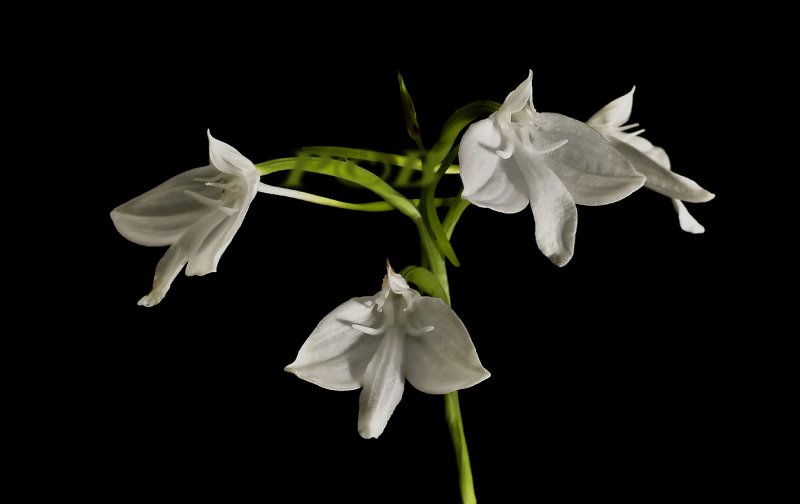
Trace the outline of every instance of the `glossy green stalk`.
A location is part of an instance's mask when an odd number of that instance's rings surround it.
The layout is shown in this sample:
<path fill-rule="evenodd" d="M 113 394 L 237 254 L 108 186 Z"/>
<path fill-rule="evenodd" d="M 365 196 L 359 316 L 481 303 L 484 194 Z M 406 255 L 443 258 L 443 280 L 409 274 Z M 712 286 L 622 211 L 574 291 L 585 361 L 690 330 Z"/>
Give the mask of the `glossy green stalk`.
<path fill-rule="evenodd" d="M 433 163 L 426 159 L 427 166 L 423 167 L 423 180 L 429 173 L 428 184 L 423 187 L 419 209 L 422 215 L 422 225 L 418 225 L 423 253 L 423 264 L 430 268 L 431 278 L 412 269 L 408 272 L 419 276 L 423 283 L 438 283 L 442 289 L 431 288 L 429 294 L 434 295 L 436 291 L 443 293 L 437 296 L 442 298 L 447 304 L 451 305 L 445 258 L 447 249 L 455 257 L 449 242 L 455 226 L 467 205 L 459 197 L 446 216 L 444 223 L 440 222 L 433 203 L 436 184 L 450 163 L 454 160 L 458 148 L 453 146 L 455 138 L 450 129 L 450 139 L 444 133 L 438 144 L 440 153 L 444 151 L 442 144 L 449 143 L 448 152 L 435 161 L 442 164 L 438 171 L 431 170 Z M 455 452 L 459 478 L 460 492 L 463 504 L 476 504 L 477 500 L 475 493 L 472 473 L 457 390 L 445 395 L 445 414 Z M 437 242 L 430 227 L 437 230 L 443 241 Z"/>
<path fill-rule="evenodd" d="M 450 300 L 445 258 L 433 241 L 424 224 L 420 222 L 418 226 L 422 247 L 423 267 L 411 266 L 402 270 L 402 274 L 408 281 L 412 282 L 422 291 L 429 295 L 438 297 L 450 305 Z M 460 491 L 463 504 L 475 504 L 477 500 L 475 494 L 470 461 L 459 404 L 458 391 L 444 395 L 445 403 L 445 414 L 455 452 L 459 478 Z M 455 217 L 446 231 L 451 235 L 454 226 L 458 219 Z M 466 205 L 461 205 L 460 215 Z"/>
<path fill-rule="evenodd" d="M 291 198 L 325 206 L 349 210 L 368 212 L 384 212 L 397 210 L 386 201 L 380 201 L 360 203 L 351 203 L 324 197 L 311 193 L 280 187 L 261 185 L 258 191 L 262 193 Z M 463 201 L 456 198 L 436 198 L 434 202 L 436 207 L 449 206 L 458 201 Z M 419 204 L 419 199 L 410 199 L 409 201 L 417 207 Z"/>
<path fill-rule="evenodd" d="M 465 436 L 459 403 L 458 391 L 455 391 L 445 395 L 445 412 L 446 418 L 451 435 L 452 442 L 455 449 L 457 465 L 459 473 L 461 494 L 463 504 L 474 504 L 478 501 L 475 495 L 470 461 Z"/>

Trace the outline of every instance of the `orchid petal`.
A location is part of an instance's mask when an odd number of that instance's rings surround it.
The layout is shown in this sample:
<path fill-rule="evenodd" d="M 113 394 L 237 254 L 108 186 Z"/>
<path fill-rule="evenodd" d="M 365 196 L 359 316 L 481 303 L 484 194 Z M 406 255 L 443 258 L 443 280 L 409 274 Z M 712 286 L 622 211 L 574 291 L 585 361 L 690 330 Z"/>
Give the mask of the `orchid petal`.
<path fill-rule="evenodd" d="M 671 163 L 669 158 L 666 152 L 663 148 L 659 147 L 653 147 L 647 151 L 643 151 L 649 158 L 666 169 L 671 170 Z"/>
<path fill-rule="evenodd" d="M 481 364 L 474 346 L 466 328 L 455 312 L 440 299 L 424 296 L 415 303 L 415 308 L 409 317 L 413 327 L 433 327 L 433 329 L 418 336 L 406 337 L 406 353 L 405 370 L 408 381 L 418 390 L 431 394 L 444 394 L 472 386 L 488 378 L 490 374 Z"/>
<path fill-rule="evenodd" d="M 254 178 L 251 184 L 239 189 L 247 192 L 239 197 L 234 204 L 240 207 L 236 210 L 225 207 L 217 209 L 227 217 L 219 226 L 208 230 L 207 237 L 198 251 L 190 260 L 186 270 L 186 275 L 202 275 L 216 271 L 220 258 L 230 244 L 242 224 L 251 203 L 257 193 L 257 178 Z M 223 210 L 232 210 L 227 213 Z"/>
<path fill-rule="evenodd" d="M 230 243 L 235 233 L 234 225 L 237 220 L 238 215 L 229 216 L 222 212 L 216 212 L 214 220 L 208 220 L 199 232 L 204 238 L 188 261 L 185 272 L 186 276 L 200 276 L 217 271 L 218 259 Z"/>
<path fill-rule="evenodd" d="M 212 165 L 186 171 L 175 176 L 147 192 L 115 208 L 111 213 L 111 217 L 118 232 L 132 242 L 146 246 L 165 246 L 176 242 L 194 223 L 211 210 L 208 206 L 204 205 L 185 192 L 190 191 L 211 198 L 217 198 L 222 191 L 218 188 L 206 186 L 196 180 L 210 178 L 219 173 Z"/>
<path fill-rule="evenodd" d="M 394 410 L 402 397 L 404 386 L 403 366 L 404 360 L 404 335 L 399 327 L 393 326 L 385 334 L 366 369 L 363 380 L 363 389 L 360 396 L 359 405 L 358 431 L 363 438 L 377 438 L 384 430 Z"/>
<path fill-rule="evenodd" d="M 701 234 L 705 232 L 705 228 L 691 215 L 682 201 L 673 198 L 672 201 L 674 209 L 678 213 L 679 221 L 682 230 L 694 234 Z"/>
<path fill-rule="evenodd" d="M 152 307 L 159 303 L 163 299 L 170 287 L 172 282 L 186 263 L 188 259 L 186 252 L 177 242 L 169 247 L 167 251 L 157 264 L 152 290 L 138 301 L 138 306 Z"/>
<path fill-rule="evenodd" d="M 535 234 L 538 247 L 556 266 L 564 266 L 573 256 L 577 223 L 577 209 L 574 201 L 566 187 L 559 178 L 547 165 L 547 155 L 538 156 L 525 152 L 514 157 L 527 182 L 530 200 L 535 222 Z"/>
<path fill-rule="evenodd" d="M 528 104 L 532 105 L 532 70 L 529 70 L 529 75 L 517 88 L 508 94 L 506 98 L 496 114 L 505 120 L 509 120 L 511 115 L 520 111 Z"/>
<path fill-rule="evenodd" d="M 156 268 L 152 291 L 139 301 L 138 305 L 149 307 L 153 306 L 161 301 L 170 287 L 172 282 L 184 265 L 191 262 L 206 239 L 208 234 L 207 230 L 217 228 L 225 219 L 225 215 L 218 212 L 210 212 L 195 223 L 182 235 L 180 239 L 171 246 L 159 262 Z M 201 275 L 206 273 L 198 272 L 190 272 L 187 266 L 186 276 L 197 274 Z"/>
<path fill-rule="evenodd" d="M 567 139 L 565 146 L 547 153 L 547 166 L 552 169 L 563 183 L 576 203 L 584 205 L 604 205 L 619 201 L 641 187 L 645 182 L 645 177 L 635 171 L 629 162 L 600 134 L 580 121 L 559 114 L 549 113 L 538 114 L 538 127 L 532 132 L 534 144 L 541 143 L 546 145 Z"/>
<path fill-rule="evenodd" d="M 471 125 L 464 135 L 459 148 L 460 172 L 464 187 L 462 198 L 476 205 L 504 213 L 516 213 L 527 207 L 528 201 L 526 182 L 513 159 L 503 159 L 495 152 L 500 148 L 502 141 L 500 132 L 496 127 L 493 119 L 485 119 Z"/>
<path fill-rule="evenodd" d="M 368 326 L 374 326 L 378 318 L 373 311 L 373 296 L 352 299 L 337 307 L 320 322 L 302 346 L 294 362 L 284 369 L 300 378 L 327 389 L 340 391 L 357 389 L 362 386 L 365 371 L 381 341 L 380 337 L 371 336 L 353 328 L 353 324 Z"/>
<path fill-rule="evenodd" d="M 633 102 L 633 95 L 636 88 L 634 85 L 631 91 L 607 104 L 591 117 L 587 122 L 588 125 L 597 129 L 616 128 L 620 127 L 629 120 L 631 114 Z"/>
<path fill-rule="evenodd" d="M 700 186 L 695 182 L 688 178 L 677 174 L 657 163 L 647 155 L 629 144 L 612 138 L 611 144 L 628 159 L 637 171 L 647 177 L 645 186 L 650 189 L 672 198 L 694 203 L 705 202 L 713 199 L 714 195 Z"/>
<path fill-rule="evenodd" d="M 233 175 L 244 176 L 257 172 L 254 164 L 237 150 L 228 144 L 214 138 L 208 129 L 207 135 L 209 142 L 209 155 L 211 164 L 220 171 Z"/>
<path fill-rule="evenodd" d="M 672 198 L 671 200 L 674 208 L 678 215 L 680 225 L 682 230 L 694 234 L 701 234 L 705 232 L 705 228 L 690 214 L 683 202 L 678 199 Z M 648 157 L 661 166 L 671 171 L 671 162 L 665 150 L 660 147 L 654 147 L 644 152 Z"/>
<path fill-rule="evenodd" d="M 644 153 L 648 153 L 654 146 L 650 141 L 643 137 L 639 135 L 627 135 L 624 134 L 617 136 L 617 138 L 632 146 L 638 150 Z"/>

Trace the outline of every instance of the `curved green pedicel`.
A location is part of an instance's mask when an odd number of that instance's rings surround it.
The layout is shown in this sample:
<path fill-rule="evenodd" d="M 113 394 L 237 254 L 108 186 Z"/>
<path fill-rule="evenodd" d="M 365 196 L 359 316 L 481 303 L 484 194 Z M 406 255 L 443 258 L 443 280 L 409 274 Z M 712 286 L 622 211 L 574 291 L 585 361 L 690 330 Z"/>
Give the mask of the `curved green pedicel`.
<path fill-rule="evenodd" d="M 349 210 L 368 212 L 385 212 L 397 210 L 394 206 L 385 201 L 357 203 L 346 202 L 329 198 L 306 192 L 287 188 L 260 184 L 259 188 L 259 192 L 308 202 L 320 205 Z M 435 203 L 436 207 L 456 205 L 461 201 L 456 197 L 451 198 L 436 198 Z M 420 199 L 410 199 L 411 203 L 418 207 Z"/>
<path fill-rule="evenodd" d="M 301 157 L 294 157 L 290 158 L 281 158 L 257 164 L 256 168 L 264 175 L 287 170 L 299 170 L 336 177 L 359 185 L 370 190 L 382 198 L 393 207 L 416 222 L 421 221 L 421 214 L 415 205 L 408 199 L 375 174 L 349 161 L 343 161 L 327 158 Z"/>

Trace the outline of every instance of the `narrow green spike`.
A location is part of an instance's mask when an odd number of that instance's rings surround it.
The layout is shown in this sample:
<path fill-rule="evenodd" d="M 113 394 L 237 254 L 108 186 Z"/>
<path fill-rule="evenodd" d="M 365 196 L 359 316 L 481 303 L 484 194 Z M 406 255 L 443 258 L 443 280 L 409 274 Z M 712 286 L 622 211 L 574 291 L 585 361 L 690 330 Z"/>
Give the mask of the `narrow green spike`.
<path fill-rule="evenodd" d="M 420 129 L 413 101 L 405 85 L 403 78 L 398 70 L 398 83 L 400 90 L 400 94 L 407 131 L 409 135 L 415 142 L 417 146 L 420 150 L 424 150 L 420 134 Z"/>

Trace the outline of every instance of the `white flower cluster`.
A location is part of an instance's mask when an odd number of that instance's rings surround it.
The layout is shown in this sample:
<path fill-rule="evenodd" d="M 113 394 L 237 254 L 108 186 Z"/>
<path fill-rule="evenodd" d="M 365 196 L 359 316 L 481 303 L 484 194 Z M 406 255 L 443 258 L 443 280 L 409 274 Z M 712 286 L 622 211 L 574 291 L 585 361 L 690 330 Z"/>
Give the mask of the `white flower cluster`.
<path fill-rule="evenodd" d="M 577 223 L 577 205 L 605 205 L 621 200 L 644 185 L 672 199 L 683 230 L 702 234 L 704 228 L 688 212 L 683 202 L 708 202 L 713 195 L 688 178 L 672 173 L 668 154 L 640 136 L 641 131 L 627 132 L 637 124 L 626 125 L 632 109 L 633 90 L 605 106 L 585 123 L 559 114 L 538 112 L 532 104 L 531 73 L 490 117 L 472 124 L 464 134 L 458 152 L 463 191 L 462 198 L 478 206 L 504 213 L 517 213 L 530 204 L 535 221 L 535 238 L 539 248 L 555 265 L 564 266 L 573 256 Z M 489 377 L 461 320 L 443 300 L 418 294 L 388 265 L 381 290 L 373 296 L 354 298 L 334 309 L 316 327 L 286 370 L 307 381 L 332 390 L 361 390 L 358 430 L 364 438 L 379 437 L 401 398 L 406 378 L 416 389 L 431 394 L 444 394 L 475 385 Z M 255 165 L 229 145 L 215 139 L 208 133 L 210 165 L 184 172 L 113 210 L 110 215 L 118 231 L 129 240 L 145 246 L 170 246 L 157 266 L 152 290 L 138 304 L 150 307 L 160 302 L 183 267 L 187 276 L 216 272 L 217 263 L 239 228 L 257 191 L 283 195 L 280 190 L 260 183 Z"/>

